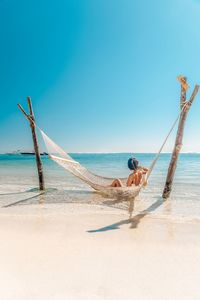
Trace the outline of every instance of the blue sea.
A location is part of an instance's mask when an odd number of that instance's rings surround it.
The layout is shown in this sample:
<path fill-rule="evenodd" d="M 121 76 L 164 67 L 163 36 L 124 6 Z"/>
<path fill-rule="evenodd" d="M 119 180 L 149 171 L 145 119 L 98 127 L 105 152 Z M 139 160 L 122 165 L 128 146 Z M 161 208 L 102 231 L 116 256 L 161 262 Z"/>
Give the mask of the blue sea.
<path fill-rule="evenodd" d="M 167 173 L 169 163 L 171 154 L 162 154 L 149 179 L 149 184 L 140 194 L 135 203 L 135 212 L 139 213 L 144 211 L 156 217 L 165 217 L 180 220 L 184 219 L 193 220 L 200 220 L 200 154 L 182 154 L 180 155 L 174 180 L 173 188 L 170 199 L 164 202 L 161 197 Z M 13 206 L 26 205 L 40 205 L 41 197 L 38 188 L 37 172 L 34 156 L 18 155 L 2 155 L 0 157 L 0 207 L 8 209 Z M 125 210 L 129 207 L 127 201 L 116 202 L 114 199 L 106 199 L 94 192 L 91 188 L 81 181 L 74 177 L 55 163 L 46 157 L 42 157 L 46 188 L 46 192 L 42 197 L 42 203 L 50 206 L 51 204 L 64 205 L 71 202 L 95 204 L 114 207 L 112 208 Z M 128 176 L 127 160 L 132 154 L 128 153 L 110 153 L 108 154 L 71 154 L 71 156 L 85 166 L 91 171 L 103 176 L 120 177 Z M 148 167 L 154 158 L 155 154 L 145 153 L 139 153 L 134 155 L 140 161 L 140 165 Z"/>

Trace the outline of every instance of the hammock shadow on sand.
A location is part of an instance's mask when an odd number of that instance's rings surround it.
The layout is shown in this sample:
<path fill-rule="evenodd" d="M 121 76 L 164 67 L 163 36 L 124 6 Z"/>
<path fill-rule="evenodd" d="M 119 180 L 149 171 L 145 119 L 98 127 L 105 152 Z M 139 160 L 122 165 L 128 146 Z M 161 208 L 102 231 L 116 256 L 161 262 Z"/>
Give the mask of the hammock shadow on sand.
<path fill-rule="evenodd" d="M 120 229 L 121 226 L 127 224 L 131 224 L 130 229 L 136 229 L 138 226 L 140 222 L 145 216 L 154 211 L 159 207 L 165 202 L 167 201 L 162 198 L 159 198 L 158 200 L 151 205 L 146 209 L 142 211 L 136 215 L 134 217 L 123 220 L 120 221 L 104 227 L 94 230 L 89 230 L 86 232 L 91 233 L 103 232 L 113 230 Z"/>
<path fill-rule="evenodd" d="M 103 195 L 99 194 L 97 191 L 79 190 L 69 190 L 69 195 L 74 197 L 75 196 L 76 197 L 75 200 L 71 201 L 66 201 L 69 203 L 77 203 L 84 204 L 84 203 L 92 205 L 98 205 L 108 207 L 110 207 L 114 209 L 123 210 L 127 210 L 127 207 L 119 207 L 115 205 L 122 203 L 127 203 L 127 201 L 131 201 L 130 199 L 122 198 L 111 199 L 110 197 Z M 82 200 L 84 199 L 78 200 L 78 198 L 83 195 L 88 196 L 90 197 L 88 198 L 86 199 L 88 200 Z"/>

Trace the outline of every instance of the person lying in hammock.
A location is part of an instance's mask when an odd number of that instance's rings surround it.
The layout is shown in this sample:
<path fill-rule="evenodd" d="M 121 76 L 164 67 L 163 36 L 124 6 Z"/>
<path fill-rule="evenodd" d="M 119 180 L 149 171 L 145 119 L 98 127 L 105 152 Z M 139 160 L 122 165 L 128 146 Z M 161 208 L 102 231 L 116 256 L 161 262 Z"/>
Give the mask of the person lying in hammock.
<path fill-rule="evenodd" d="M 144 176 L 148 171 L 148 169 L 144 167 L 140 166 L 138 160 L 135 158 L 130 158 L 128 161 L 128 168 L 132 171 L 133 171 L 129 176 L 125 185 L 129 187 L 133 185 L 138 186 L 141 182 L 143 178 L 143 174 Z M 123 185 L 120 179 L 116 179 L 112 182 L 111 187 L 122 187 Z"/>

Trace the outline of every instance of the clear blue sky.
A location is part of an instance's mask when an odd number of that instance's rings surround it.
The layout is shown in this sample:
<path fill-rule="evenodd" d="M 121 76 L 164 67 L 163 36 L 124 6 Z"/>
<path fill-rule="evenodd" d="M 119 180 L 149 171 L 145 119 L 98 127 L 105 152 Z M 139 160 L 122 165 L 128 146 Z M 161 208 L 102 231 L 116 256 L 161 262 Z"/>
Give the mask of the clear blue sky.
<path fill-rule="evenodd" d="M 40 127 L 59 144 L 69 151 L 76 152 L 128 152 L 156 152 L 177 114 L 179 107 L 179 85 L 175 77 L 180 74 L 187 75 L 190 86 L 189 96 L 195 83 L 200 83 L 200 0 L 165 0 L 161 1 L 121 0 L 0 0 L 0 97 L 1 101 L 0 118 L 0 152 L 32 148 L 30 132 L 27 122 L 16 106 L 19 101 L 26 108 L 26 96 L 30 95 L 33 101 L 36 117 Z M 200 94 L 190 111 L 186 127 L 183 151 L 200 151 Z M 170 151 L 173 144 L 173 136 L 164 150 Z"/>

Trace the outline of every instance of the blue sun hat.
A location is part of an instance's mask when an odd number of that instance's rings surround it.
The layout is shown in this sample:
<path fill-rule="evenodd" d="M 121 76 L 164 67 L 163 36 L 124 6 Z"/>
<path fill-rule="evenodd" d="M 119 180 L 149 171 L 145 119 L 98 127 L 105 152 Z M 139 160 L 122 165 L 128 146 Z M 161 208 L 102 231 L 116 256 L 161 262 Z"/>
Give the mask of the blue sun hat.
<path fill-rule="evenodd" d="M 138 161 L 136 158 L 130 158 L 129 157 L 128 161 L 127 165 L 128 163 L 128 168 L 131 170 L 136 170 L 138 167 L 139 162 Z"/>

